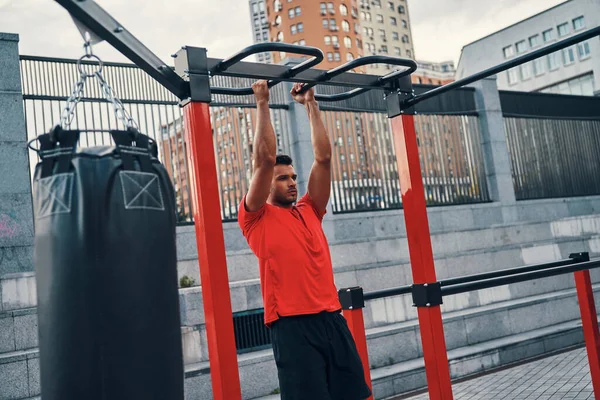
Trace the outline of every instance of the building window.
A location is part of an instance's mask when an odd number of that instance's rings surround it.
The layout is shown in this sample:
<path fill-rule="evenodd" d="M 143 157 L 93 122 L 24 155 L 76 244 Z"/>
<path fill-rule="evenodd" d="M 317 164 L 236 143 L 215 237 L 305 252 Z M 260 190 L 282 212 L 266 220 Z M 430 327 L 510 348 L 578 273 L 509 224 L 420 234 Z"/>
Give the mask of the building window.
<path fill-rule="evenodd" d="M 253 5 L 252 3 L 252 8 L 253 14 L 258 14 L 259 10 L 258 9 L 258 5 L 259 4 L 255 3 Z"/>
<path fill-rule="evenodd" d="M 398 8 L 398 12 L 401 14 L 405 14 L 405 7 L 403 5 L 399 5 Z"/>
<path fill-rule="evenodd" d="M 371 20 L 372 22 L 372 16 L 370 12 L 366 12 L 365 14 L 365 18 L 364 18 L 365 20 L 370 22 Z"/>
<path fill-rule="evenodd" d="M 544 73 L 544 67 L 543 58 L 540 58 L 533 60 L 533 72 L 535 76 L 538 76 Z"/>
<path fill-rule="evenodd" d="M 567 35 L 569 32 L 569 27 L 568 23 L 564 23 L 557 26 L 558 35 L 559 37 L 563 37 Z"/>
<path fill-rule="evenodd" d="M 273 5 L 275 13 L 282 10 L 282 5 L 280 1 L 281 0 L 274 0 Z"/>
<path fill-rule="evenodd" d="M 327 10 L 327 6 L 326 3 L 320 3 L 320 11 L 321 15 L 325 15 Z"/>
<path fill-rule="evenodd" d="M 521 74 L 521 79 L 524 80 L 530 79 L 532 75 L 531 70 L 531 64 L 529 63 L 525 63 L 520 66 Z"/>
<path fill-rule="evenodd" d="M 508 83 L 510 84 L 514 84 L 518 82 L 518 77 L 516 68 L 512 68 L 507 71 L 508 77 Z"/>
<path fill-rule="evenodd" d="M 339 52 L 335 52 L 334 55 L 334 60 L 336 61 L 340 61 L 341 59 L 340 54 Z"/>
<path fill-rule="evenodd" d="M 356 46 L 358 49 L 362 49 L 362 43 L 360 39 L 356 39 Z"/>
<path fill-rule="evenodd" d="M 508 58 L 512 57 L 514 54 L 513 47 L 511 46 L 507 46 L 503 48 L 503 54 L 505 59 Z"/>
<path fill-rule="evenodd" d="M 372 3 L 375 7 L 380 8 L 381 8 L 381 1 L 379 0 L 372 0 Z"/>
<path fill-rule="evenodd" d="M 260 3 L 259 1 L 259 8 L 260 12 L 264 12 L 265 10 L 265 4 L 262 0 Z"/>
<path fill-rule="evenodd" d="M 301 46 L 305 46 L 306 44 L 306 40 L 303 39 L 299 41 L 299 43 Z"/>
<path fill-rule="evenodd" d="M 329 23 L 330 29 L 331 30 L 337 30 L 336 20 L 334 19 L 330 19 Z"/>
<path fill-rule="evenodd" d="M 402 42 L 405 43 L 409 43 L 409 39 L 408 35 L 403 35 L 402 38 Z"/>
<path fill-rule="evenodd" d="M 256 41 L 260 41 L 261 39 L 261 35 L 259 31 L 258 34 L 257 32 L 255 36 L 256 40 Z"/>
<path fill-rule="evenodd" d="M 350 61 L 354 59 L 354 57 L 352 53 L 347 53 L 346 58 L 347 61 Z"/>
<path fill-rule="evenodd" d="M 399 36 L 398 32 L 392 32 L 392 38 L 394 41 L 398 41 L 399 40 Z"/>
<path fill-rule="evenodd" d="M 327 35 L 325 36 L 324 37 L 324 41 L 325 45 L 330 45 L 331 43 L 331 37 Z"/>
<path fill-rule="evenodd" d="M 390 11 L 394 11 L 395 10 L 395 6 L 393 2 L 388 1 L 388 8 Z"/>
<path fill-rule="evenodd" d="M 343 22 L 342 20 L 342 28 L 344 32 L 349 32 L 350 30 L 350 25 L 348 21 L 344 20 Z"/>
<path fill-rule="evenodd" d="M 333 61 L 333 54 L 332 52 L 328 52 L 327 55 L 328 62 L 329 60 L 330 62 Z"/>
<path fill-rule="evenodd" d="M 296 25 L 291 25 L 290 30 L 291 30 L 291 34 L 293 35 L 297 33 L 297 29 Z"/>
<path fill-rule="evenodd" d="M 283 32 L 278 32 L 278 33 L 276 37 L 277 41 L 282 42 L 284 41 L 284 36 Z"/>
<path fill-rule="evenodd" d="M 562 52 L 563 64 L 566 66 L 572 64 L 575 60 L 574 51 L 573 47 L 569 47 L 562 50 Z"/>
<path fill-rule="evenodd" d="M 376 17 L 376 21 L 380 23 L 383 23 L 384 21 L 383 15 L 379 14 L 377 14 Z"/>
<path fill-rule="evenodd" d="M 573 26 L 573 30 L 576 31 L 584 28 L 585 26 L 584 17 L 582 16 L 579 17 L 572 20 Z"/>
<path fill-rule="evenodd" d="M 390 17 L 390 22 L 392 26 L 397 26 L 397 19 L 394 17 Z"/>
<path fill-rule="evenodd" d="M 352 39 L 350 37 L 346 36 L 344 39 L 344 44 L 346 48 L 351 48 L 352 46 Z"/>
<path fill-rule="evenodd" d="M 279 52 L 280 58 L 281 60 L 285 59 L 286 55 L 286 52 Z"/>
<path fill-rule="evenodd" d="M 381 52 L 385 54 L 388 54 L 388 50 L 387 45 L 382 45 L 381 48 Z"/>
<path fill-rule="evenodd" d="M 267 41 L 268 39 L 268 31 L 264 31 L 262 36 L 263 38 L 263 40 Z"/>
<path fill-rule="evenodd" d="M 334 5 L 332 2 L 330 2 L 326 5 L 328 6 L 328 10 L 330 14 L 335 14 L 335 10 Z"/>
<path fill-rule="evenodd" d="M 300 16 L 301 14 L 301 6 L 300 8 L 299 6 L 295 8 L 295 12 L 296 16 Z"/>
<path fill-rule="evenodd" d="M 379 35 L 381 39 L 385 41 L 386 39 L 386 31 L 383 29 L 379 29 Z"/>
<path fill-rule="evenodd" d="M 408 24 L 406 20 L 403 19 L 402 22 L 402 27 L 404 28 L 408 28 Z"/>
<path fill-rule="evenodd" d="M 303 32 L 303 23 L 298 23 L 297 25 L 297 29 L 298 33 L 299 33 Z"/>
<path fill-rule="evenodd" d="M 289 18 L 294 18 L 295 16 L 295 10 L 294 8 L 290 8 L 288 11 L 288 14 Z"/>
<path fill-rule="evenodd" d="M 401 48 L 397 47 L 396 48 L 395 46 L 394 51 L 395 56 L 401 56 Z"/>
<path fill-rule="evenodd" d="M 367 30 L 368 36 L 373 37 L 374 33 L 372 28 L 367 28 Z"/>
<path fill-rule="evenodd" d="M 277 15 L 275 19 L 274 23 L 275 21 L 275 26 L 279 26 L 281 23 L 282 19 L 280 15 L 278 15 L 278 17 Z"/>
<path fill-rule="evenodd" d="M 342 3 L 339 7 L 341 15 L 343 16 L 347 16 L 348 14 L 348 7 L 343 4 Z"/>
<path fill-rule="evenodd" d="M 537 33 L 536 35 L 529 37 L 529 44 L 530 48 L 534 48 L 539 45 L 539 36 Z"/>
<path fill-rule="evenodd" d="M 339 40 L 338 36 L 332 36 L 331 39 L 333 45 L 337 47 L 338 45 L 339 47 Z"/>
<path fill-rule="evenodd" d="M 548 42 L 554 39 L 553 34 L 553 29 L 549 29 L 547 30 L 542 32 L 542 34 L 544 42 Z"/>
<path fill-rule="evenodd" d="M 526 51 L 526 45 L 524 40 L 517 42 L 515 45 L 517 53 L 522 53 Z"/>
<path fill-rule="evenodd" d="M 590 52 L 589 41 L 584 41 L 586 42 L 578 43 L 577 45 L 579 60 L 584 59 L 590 56 Z"/>
<path fill-rule="evenodd" d="M 329 20 L 327 19 L 323 19 L 322 22 L 322 24 L 324 28 L 328 28 L 328 24 Z"/>
<path fill-rule="evenodd" d="M 559 52 L 555 52 L 548 55 L 548 70 L 551 71 L 559 68 L 558 53 Z"/>
<path fill-rule="evenodd" d="M 410 49 L 407 49 L 406 52 L 407 57 L 411 58 L 412 57 L 412 53 Z"/>

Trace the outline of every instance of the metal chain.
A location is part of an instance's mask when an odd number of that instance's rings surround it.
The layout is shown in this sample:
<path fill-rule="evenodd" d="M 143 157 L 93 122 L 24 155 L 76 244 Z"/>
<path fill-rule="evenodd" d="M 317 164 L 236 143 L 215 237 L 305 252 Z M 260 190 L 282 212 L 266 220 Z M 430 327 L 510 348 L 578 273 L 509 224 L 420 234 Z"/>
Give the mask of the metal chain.
<path fill-rule="evenodd" d="M 124 108 L 123 104 L 115 94 L 112 88 L 105 80 L 102 75 L 103 64 L 100 58 L 93 54 L 91 45 L 88 40 L 84 45 L 85 51 L 85 55 L 78 60 L 77 65 L 81 77 L 74 87 L 72 93 L 68 99 L 66 105 L 61 114 L 61 127 L 68 128 L 73 121 L 75 114 L 75 108 L 80 101 L 83 95 L 83 91 L 87 78 L 97 78 L 99 84 L 106 99 L 113 105 L 115 117 L 122 122 L 125 128 L 138 128 L 137 124 Z M 83 69 L 81 62 L 85 58 L 94 58 L 98 60 L 99 65 L 99 69 L 90 74 Z"/>
<path fill-rule="evenodd" d="M 75 114 L 75 109 L 77 105 L 81 100 L 83 93 L 83 89 L 88 75 L 80 74 L 80 80 L 76 84 L 73 89 L 72 93 L 68 99 L 65 107 L 62 112 L 61 117 L 61 126 L 64 128 L 68 128 L 71 124 L 74 118 Z"/>
<path fill-rule="evenodd" d="M 111 102 L 114 108 L 115 117 L 122 121 L 123 125 L 127 128 L 138 128 L 137 124 L 129 114 L 128 114 L 119 98 L 115 95 L 113 90 L 111 86 L 106 82 L 100 72 L 96 72 L 95 75 L 98 80 L 101 87 L 107 100 Z"/>

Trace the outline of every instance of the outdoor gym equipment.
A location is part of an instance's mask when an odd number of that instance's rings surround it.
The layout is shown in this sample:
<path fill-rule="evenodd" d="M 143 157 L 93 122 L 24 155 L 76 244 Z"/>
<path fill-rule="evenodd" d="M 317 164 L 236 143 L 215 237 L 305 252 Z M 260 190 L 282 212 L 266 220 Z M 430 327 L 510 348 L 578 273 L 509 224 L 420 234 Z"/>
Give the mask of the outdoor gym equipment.
<path fill-rule="evenodd" d="M 394 137 L 414 285 L 422 289 L 437 281 L 434 265 L 414 122 L 415 106 L 421 102 L 439 95 L 452 96 L 452 90 L 596 36 L 600 34 L 600 27 L 591 29 L 458 81 L 415 95 L 409 75 L 417 69 L 414 60 L 382 56 L 370 56 L 358 58 L 330 71 L 314 69 L 324 57 L 322 51 L 313 47 L 276 43 L 264 43 L 251 46 L 225 60 L 208 58 L 206 49 L 188 46 L 181 48 L 175 55 L 175 67 L 171 68 L 148 49 L 111 16 L 91 0 L 55 0 L 66 9 L 77 22 L 98 37 L 104 39 L 180 99 L 184 108 L 185 128 L 191 179 L 194 215 L 208 342 L 213 395 L 216 400 L 233 400 L 241 398 L 230 298 L 227 272 L 209 107 L 213 94 L 251 95 L 251 88 L 213 87 L 210 79 L 216 75 L 268 80 L 271 87 L 282 82 L 302 82 L 307 87 L 324 85 L 352 88 L 342 93 L 315 96 L 320 101 L 342 101 L 372 90 L 379 91 L 385 97 Z M 453 398 L 440 307 L 441 294 L 438 302 L 417 303 L 417 307 L 429 393 L 432 400 Z M 362 312 L 359 305 L 344 311 L 364 365 L 367 382 L 371 384 Z M 245 57 L 265 51 L 283 51 L 311 57 L 304 62 L 292 67 L 243 62 Z M 377 63 L 391 64 L 402 68 L 382 77 L 348 72 L 356 67 Z M 598 349 L 600 345 L 596 323 L 584 324 L 586 341 Z M 600 382 L 600 368 L 590 355 L 593 382 Z M 593 302 L 593 292 L 590 288 L 584 295 L 588 309 Z M 429 288 L 422 291 L 427 298 Z M 583 286 L 589 286 L 589 280 Z"/>

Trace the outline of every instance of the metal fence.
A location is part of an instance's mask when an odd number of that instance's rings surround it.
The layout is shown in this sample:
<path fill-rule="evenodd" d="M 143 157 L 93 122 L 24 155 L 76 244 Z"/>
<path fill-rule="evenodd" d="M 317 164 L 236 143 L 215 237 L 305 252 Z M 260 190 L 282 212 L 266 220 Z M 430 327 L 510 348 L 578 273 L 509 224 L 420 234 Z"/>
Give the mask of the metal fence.
<path fill-rule="evenodd" d="M 401 208 L 401 197 L 392 135 L 388 119 L 380 110 L 382 100 L 369 93 L 350 104 L 340 104 L 360 111 L 323 111 L 333 146 L 332 206 L 335 213 Z M 477 117 L 472 115 L 420 115 L 415 118 L 428 205 L 445 205 L 489 201 L 482 158 Z M 104 63 L 103 75 L 139 126 L 141 131 L 157 141 L 160 159 L 171 176 L 175 189 L 180 224 L 191 222 L 192 212 L 187 153 L 182 112 L 177 99 L 135 65 L 118 63 Z M 253 96 L 231 96 L 217 95 L 211 105 L 211 113 L 216 162 L 223 221 L 236 220 L 239 203 L 246 192 L 251 178 L 253 136 L 256 119 Z M 29 139 L 46 132 L 58 122 L 65 103 L 79 77 L 76 60 L 21 56 L 21 69 L 27 132 Z M 119 127 L 110 104 L 106 101 L 94 79 L 88 79 L 82 101 L 77 107 L 72 127 L 82 129 L 113 129 Z M 291 132 L 286 103 L 290 99 L 282 84 L 271 90 L 271 115 L 277 138 L 279 152 L 291 153 Z M 108 134 L 91 133 L 82 136 L 80 146 L 111 144 Z M 230 87 L 250 86 L 251 79 L 215 77 L 214 85 Z M 30 155 L 31 171 L 38 157 L 33 151 Z M 91 72 L 96 65 L 85 61 L 83 66 Z"/>
<path fill-rule="evenodd" d="M 135 65 L 118 63 L 104 63 L 103 75 L 138 125 L 141 131 L 156 140 L 159 148 L 159 157 L 171 176 L 176 191 L 179 223 L 191 222 L 192 212 L 184 128 L 179 100 Z M 211 114 L 221 196 L 223 221 L 237 219 L 237 205 L 248 185 L 250 161 L 250 146 L 255 118 L 251 96 L 231 98 L 219 94 L 211 108 Z M 79 77 L 75 60 L 25 56 L 21 56 L 21 72 L 27 135 L 29 139 L 47 131 L 59 122 L 66 101 Z M 92 79 L 88 79 L 82 100 L 76 110 L 72 128 L 83 129 L 114 129 L 122 126 L 116 119 L 111 106 L 104 98 L 97 83 Z M 288 145 L 287 116 L 282 107 L 284 96 L 283 88 L 272 89 L 272 117 L 281 150 Z M 102 133 L 83 134 L 80 143 L 82 147 L 111 144 L 111 137 Z M 215 77 L 215 84 L 222 86 L 232 85 L 231 78 Z M 34 152 L 30 152 L 31 172 L 38 159 Z M 90 72 L 96 68 L 94 63 L 84 62 L 84 68 Z M 234 83 L 250 85 L 250 81 L 239 79 Z"/>
<path fill-rule="evenodd" d="M 394 140 L 387 115 L 379 113 L 326 111 L 324 119 L 333 144 L 332 199 L 333 211 L 337 213 L 402 208 L 397 165 L 394 148 Z M 417 115 L 415 121 L 423 178 L 428 205 L 449 205 L 489 201 L 477 116 Z"/>
<path fill-rule="evenodd" d="M 588 120 L 560 120 L 525 118 L 505 118 L 505 129 L 511 161 L 513 180 L 517 200 L 579 196 L 600 194 L 600 121 Z"/>

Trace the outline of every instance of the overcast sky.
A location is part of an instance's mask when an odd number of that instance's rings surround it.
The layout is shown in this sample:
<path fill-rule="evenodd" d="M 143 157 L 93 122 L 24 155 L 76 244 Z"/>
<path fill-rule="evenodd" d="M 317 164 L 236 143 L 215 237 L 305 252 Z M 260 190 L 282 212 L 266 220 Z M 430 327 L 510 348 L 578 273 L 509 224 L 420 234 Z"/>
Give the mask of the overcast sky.
<path fill-rule="evenodd" d="M 248 0 L 96 0 L 100 5 L 167 63 L 171 64 L 170 55 L 183 45 L 189 45 L 209 48 L 209 57 L 225 57 L 252 43 Z M 417 59 L 433 61 L 458 60 L 463 45 L 560 3 L 565 0 L 407 0 L 408 4 Z M 0 0 L 0 32 L 19 33 L 21 54 L 73 58 L 80 56 L 82 52 L 80 35 L 65 9 L 53 0 Z M 124 61 L 123 57 L 104 42 L 95 48 L 95 52 L 107 61 Z"/>

